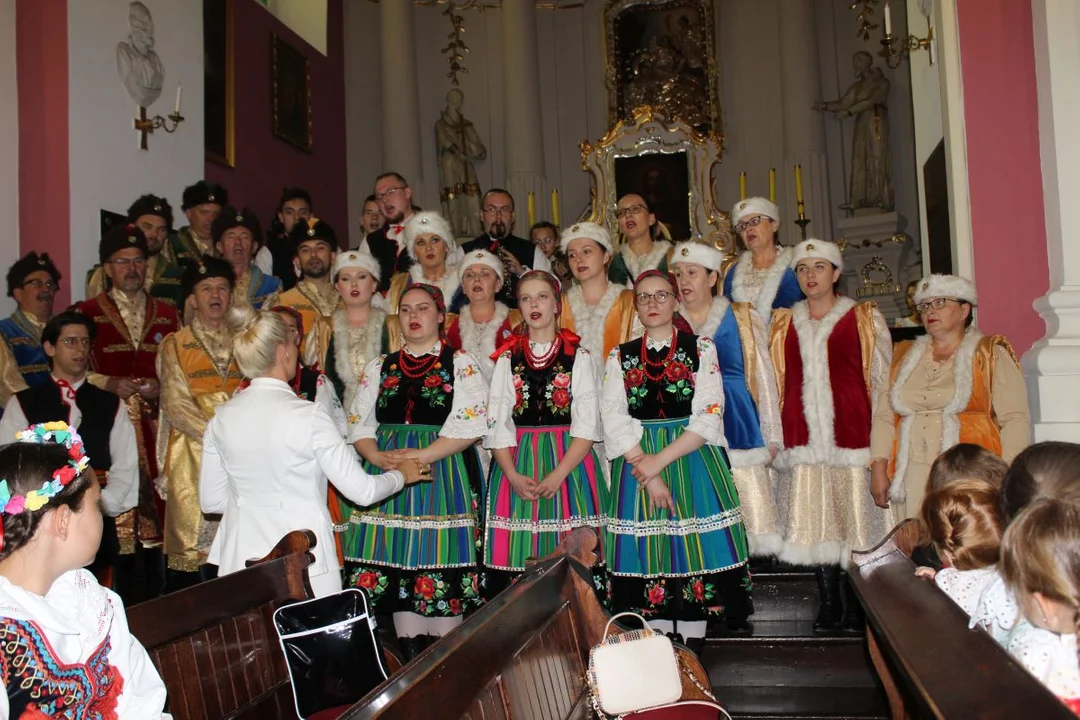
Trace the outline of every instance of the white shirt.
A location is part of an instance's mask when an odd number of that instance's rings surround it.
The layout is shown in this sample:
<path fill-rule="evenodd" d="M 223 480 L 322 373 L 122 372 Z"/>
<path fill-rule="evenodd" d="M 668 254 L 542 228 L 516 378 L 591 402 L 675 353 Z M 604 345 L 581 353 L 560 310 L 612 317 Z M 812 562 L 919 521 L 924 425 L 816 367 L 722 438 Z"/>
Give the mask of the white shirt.
<path fill-rule="evenodd" d="M 289 531 L 308 528 L 316 534 L 315 561 L 309 572 L 312 577 L 340 569 L 327 502 L 327 480 L 347 499 L 360 506 L 371 505 L 403 489 L 403 476 L 397 470 L 374 476 L 365 472 L 354 449 L 343 440 L 340 430 L 323 406 L 297 397 L 287 383 L 269 378 L 256 378 L 247 389 L 219 407 L 205 432 L 198 495 L 203 513 L 222 513 L 222 520 L 210 550 L 209 562 L 217 564 L 222 575 L 244 569 L 246 560 L 264 556 Z"/>
<path fill-rule="evenodd" d="M 1080 666 L 1077 659 L 1077 636 L 1073 634 L 1059 634 L 1034 626 L 1025 619 L 1018 623 L 1007 647 L 1014 659 L 1058 697 L 1064 700 L 1075 700 L 1080 697 Z"/>
<path fill-rule="evenodd" d="M 116 708 L 116 716 L 122 718 L 169 718 L 163 711 L 166 699 L 166 688 L 144 648 L 130 632 L 121 599 L 113 592 L 101 587 L 89 570 L 77 569 L 66 573 L 56 580 L 45 596 L 38 595 L 12 583 L 0 575 L 0 617 L 32 622 L 48 643 L 53 660 L 59 664 L 84 665 L 99 649 L 107 638 L 110 643 L 108 662 L 122 680 L 122 687 Z M 0 718 L 8 718 L 10 713 L 7 690 L 0 692 Z M 34 654 L 24 650 L 18 654 L 24 660 L 34 658 Z"/>
<path fill-rule="evenodd" d="M 138 504 L 139 482 L 139 459 L 136 435 L 125 403 L 121 398 L 110 434 L 109 447 L 112 463 L 109 468 L 96 468 L 109 471 L 107 485 L 101 491 L 101 505 L 106 516 L 115 517 L 133 508 Z M 15 442 L 15 436 L 30 426 L 16 395 L 12 396 L 5 407 L 3 416 L 0 420 L 0 446 Z M 73 404 L 68 418 L 54 418 L 65 421 L 78 431 L 83 415 L 77 404 Z M 86 382 L 85 378 L 71 385 L 76 391 Z M 95 466 L 93 457 L 89 457 L 91 468 Z"/>
<path fill-rule="evenodd" d="M 988 585 L 998 577 L 996 566 L 990 566 L 985 568 L 963 571 L 952 568 L 943 568 L 935 575 L 935 583 L 944 592 L 970 617 L 976 610 L 981 596 Z"/>
<path fill-rule="evenodd" d="M 267 276 L 273 276 L 273 255 L 269 248 L 264 244 L 257 252 L 254 259 L 254 264 Z"/>
<path fill-rule="evenodd" d="M 1007 646 L 1011 634 L 1019 619 L 1020 613 L 1019 607 L 1013 594 L 1006 584 L 1003 577 L 995 570 L 993 577 L 989 580 L 981 593 L 969 623 L 969 627 L 981 627 L 1003 646 Z"/>

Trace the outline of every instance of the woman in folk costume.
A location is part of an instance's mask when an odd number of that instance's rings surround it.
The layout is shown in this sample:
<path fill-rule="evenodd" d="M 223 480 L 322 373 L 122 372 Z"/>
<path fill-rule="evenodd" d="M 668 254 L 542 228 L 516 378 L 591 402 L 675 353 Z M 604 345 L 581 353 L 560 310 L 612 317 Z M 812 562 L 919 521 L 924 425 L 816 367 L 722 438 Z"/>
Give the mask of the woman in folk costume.
<path fill-rule="evenodd" d="M 503 287 L 504 262 L 486 249 L 470 250 L 458 266 L 462 303 L 456 314 L 452 314 L 446 331 L 447 341 L 453 347 L 465 350 L 478 361 L 486 379 L 490 379 L 495 363 L 494 355 L 497 347 L 501 345 L 521 323 L 521 313 L 496 300 L 496 292 Z"/>
<path fill-rule="evenodd" d="M 620 232 L 624 240 L 608 269 L 608 278 L 614 283 L 628 286 L 643 272 L 650 269 L 668 271 L 672 246 L 662 235 L 662 227 L 642 196 L 634 193 L 622 196 L 617 202 L 615 213 Z"/>
<path fill-rule="evenodd" d="M 393 613 L 396 631 L 409 658 L 461 623 L 463 613 L 479 606 L 478 551 L 482 478 L 475 442 L 486 434 L 487 387 L 476 360 L 463 351 L 455 351 L 441 338 L 446 308 L 439 288 L 417 283 L 400 297 L 398 308 L 404 343 L 402 350 L 374 359 L 366 369 L 350 415 L 350 438 L 370 472 L 391 470 L 403 459 L 413 459 L 430 468 L 431 482 L 419 483 L 358 514 L 357 567 L 349 581 L 367 590 L 378 612 Z"/>
<path fill-rule="evenodd" d="M 804 297 L 791 266 L 792 250 L 779 245 L 777 234 L 780 226 L 778 206 L 761 196 L 738 201 L 732 210 L 731 221 L 740 238 L 743 251 L 736 262 L 727 269 L 723 282 L 723 295 L 731 301 L 753 303 L 761 317 L 768 322 L 774 309 L 790 307 Z"/>
<path fill-rule="evenodd" d="M 655 270 L 643 272 L 635 284 L 635 301 L 647 334 L 618 346 L 608 355 L 603 380 L 601 405 L 606 449 L 612 460 L 610 493 L 606 503 L 603 550 L 610 577 L 610 599 L 613 612 L 632 610 L 653 618 L 652 624 L 661 631 L 677 633 L 695 645 L 704 637 L 707 619 L 724 617 L 731 631 L 749 630 L 750 605 L 747 542 L 737 492 L 726 460 L 723 422 L 724 392 L 714 344 L 710 338 L 695 336 L 677 313 L 676 283 L 669 274 Z"/>
<path fill-rule="evenodd" d="M 784 448 L 773 462 L 779 470 L 778 496 L 784 544 L 779 559 L 797 565 L 814 565 L 822 603 L 813 627 L 815 632 L 862 631 L 857 602 L 850 594 L 844 614 L 839 589 L 841 565 L 847 565 L 851 550 L 870 549 L 895 525 L 892 511 L 876 505 L 869 482 L 871 420 L 875 409 L 887 401 L 888 371 L 891 354 L 891 339 L 884 319 L 873 303 L 858 304 L 833 292 L 842 270 L 842 253 L 834 243 L 813 239 L 794 247 L 792 263 L 806 299 L 772 314 L 771 348 L 780 396 Z"/>
<path fill-rule="evenodd" d="M 520 277 L 517 286 L 518 307 L 527 326 L 499 347 L 488 405 L 488 432 L 484 443 L 496 460 L 490 477 L 485 528 L 484 560 L 487 595 L 492 598 L 524 570 L 527 559 L 550 555 L 565 534 L 580 526 L 600 528 L 602 465 L 592 446 L 602 440 L 596 364 L 573 333 L 558 327 L 560 288 L 557 278 L 544 271 L 529 271 Z"/>
<path fill-rule="evenodd" d="M 776 473 L 770 468 L 772 459 L 783 444 L 776 385 L 765 325 L 750 303 L 731 303 L 717 291 L 723 260 L 723 253 L 708 245 L 696 242 L 686 242 L 675 245 L 672 266 L 682 305 L 681 314 L 699 336 L 711 338 L 716 346 L 724 390 L 724 428 L 732 474 L 739 494 L 751 557 L 775 556 L 782 548 L 774 490 Z"/>
<path fill-rule="evenodd" d="M 1008 463 L 1030 443 L 1031 428 L 1026 389 L 1022 372 L 1009 342 L 1001 335 L 984 336 L 973 324 L 973 311 L 979 300 L 973 283 L 958 276 L 933 274 L 918 282 L 914 299 L 927 333 L 914 340 L 901 343 L 894 349 L 889 400 L 877 408 L 873 447 L 875 487 L 888 490 L 888 499 L 907 506 L 901 517 L 917 517 L 926 489 L 931 464 L 941 452 L 958 443 L 973 443 L 999 454 Z"/>
<path fill-rule="evenodd" d="M 463 256 L 463 251 L 456 241 L 450 224 L 436 212 L 426 211 L 413 214 L 405 224 L 402 233 L 405 240 L 408 256 L 414 261 L 407 271 L 395 273 L 391 279 L 390 289 L 386 297 L 389 304 L 388 314 L 393 315 L 397 313 L 397 304 L 402 294 L 409 285 L 420 283 L 434 285 L 440 289 L 448 308 L 455 308 L 460 301 L 458 297 L 460 286 L 458 266 Z M 397 350 L 400 345 L 392 345 L 392 349 Z"/>
<path fill-rule="evenodd" d="M 563 294 L 560 326 L 576 333 L 581 339 L 581 344 L 598 363 L 617 345 L 641 334 L 643 330 L 634 307 L 634 294 L 624 286 L 608 280 L 607 269 L 611 262 L 613 249 L 608 231 L 596 223 L 582 222 L 572 226 L 562 233 L 561 248 L 568 258 L 576 282 Z"/>

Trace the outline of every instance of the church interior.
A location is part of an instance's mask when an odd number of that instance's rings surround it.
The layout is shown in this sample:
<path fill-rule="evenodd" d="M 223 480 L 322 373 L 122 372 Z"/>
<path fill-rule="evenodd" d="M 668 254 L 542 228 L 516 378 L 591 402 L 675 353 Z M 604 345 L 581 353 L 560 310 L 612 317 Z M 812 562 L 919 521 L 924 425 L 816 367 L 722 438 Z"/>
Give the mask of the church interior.
<path fill-rule="evenodd" d="M 269 229 L 286 186 L 308 190 L 314 215 L 335 229 L 340 252 L 365 241 L 362 218 L 379 176 L 392 171 L 408 181 L 415 208 L 442 213 L 460 244 L 482 234 L 480 200 L 488 189 L 504 188 L 512 198 L 517 237 L 544 220 L 561 232 L 580 223 L 598 223 L 619 243 L 619 198 L 641 195 L 671 241 L 703 242 L 735 263 L 744 249 L 731 214 L 747 198 L 767 198 L 779 210 L 777 243 L 791 248 L 808 239 L 837 243 L 844 261 L 837 291 L 859 303 L 874 302 L 896 343 L 921 334 L 913 289 L 932 272 L 968 279 L 980 295 L 974 319 L 983 334 L 1006 337 L 1024 378 L 1033 442 L 1080 441 L 1080 217 L 1070 210 L 1080 191 L 1080 5 L 1073 0 L 140 0 L 0 0 L 0 138 L 0 215 L 13 221 L 0 244 L 0 259 L 7 268 L 31 251 L 48 254 L 60 273 L 55 310 L 89 299 L 84 281 L 99 262 L 99 240 L 138 196 L 151 192 L 180 209 L 187 188 L 201 179 L 227 188 L 231 206 L 256 214 Z M 682 698 L 710 699 L 740 718 L 1066 717 L 1068 711 L 991 640 L 968 630 L 956 607 L 910 578 L 911 549 L 926 540 L 903 524 L 878 547 L 854 558 L 844 585 L 865 608 L 866 631 L 825 636 L 813 630 L 820 577 L 796 565 L 753 566 L 753 632 L 706 637 L 699 653 L 682 653 Z M 307 717 L 594 718 L 585 676 L 591 647 L 603 641 L 606 615 L 582 579 L 597 541 L 575 535 L 572 542 L 404 667 L 391 663 L 389 677 L 350 710 Z M 303 596 L 306 538 L 295 538 L 270 562 L 128 609 L 129 619 L 169 689 L 172 717 L 296 717 L 270 613 Z M 11 293 L 0 301 L 0 317 L 19 307 Z"/>

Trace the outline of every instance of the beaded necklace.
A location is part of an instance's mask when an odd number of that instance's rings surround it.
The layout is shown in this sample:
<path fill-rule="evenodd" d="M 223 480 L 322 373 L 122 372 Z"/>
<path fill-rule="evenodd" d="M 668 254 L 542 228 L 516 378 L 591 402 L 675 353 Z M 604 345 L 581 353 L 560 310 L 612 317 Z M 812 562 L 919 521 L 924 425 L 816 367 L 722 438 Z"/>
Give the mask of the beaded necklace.
<path fill-rule="evenodd" d="M 648 337 L 647 333 L 642 336 L 641 354 L 642 370 L 648 379 L 657 382 L 663 378 L 667 367 L 673 359 L 676 351 L 677 330 L 673 328 L 671 341 L 666 356 L 658 363 L 651 362 L 648 358 Z M 650 370 L 650 366 L 660 368 L 659 374 L 654 375 Z"/>

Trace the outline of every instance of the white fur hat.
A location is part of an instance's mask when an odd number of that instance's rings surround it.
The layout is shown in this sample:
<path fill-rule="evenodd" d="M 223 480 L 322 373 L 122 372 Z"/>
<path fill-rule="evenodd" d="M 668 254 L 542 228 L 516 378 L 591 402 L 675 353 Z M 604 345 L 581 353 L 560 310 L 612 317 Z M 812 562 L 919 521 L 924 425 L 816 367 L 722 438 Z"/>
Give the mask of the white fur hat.
<path fill-rule="evenodd" d="M 441 238 L 448 247 L 446 265 L 454 265 L 460 257 L 461 252 L 449 223 L 439 213 L 431 211 L 425 211 L 414 214 L 404 225 L 403 232 L 408 252 L 410 258 L 415 259 L 415 241 L 422 234 L 434 234 Z"/>
<path fill-rule="evenodd" d="M 377 282 L 381 280 L 381 268 L 377 259 L 369 253 L 356 250 L 338 253 L 335 258 L 332 269 L 332 277 L 335 279 L 340 271 L 347 268 L 358 268 L 367 271 Z"/>
<path fill-rule="evenodd" d="M 593 240 L 604 248 L 610 253 L 614 252 L 609 232 L 603 227 L 593 222 L 583 222 L 572 225 L 561 233 L 560 247 L 564 253 L 568 251 L 569 244 L 573 239 L 586 238 Z"/>
<path fill-rule="evenodd" d="M 839 269 L 843 270 L 843 256 L 839 246 L 832 242 L 816 239 L 807 239 L 794 247 L 790 267 L 795 268 L 800 261 L 811 258 L 827 260 Z"/>
<path fill-rule="evenodd" d="M 503 283 L 505 268 L 502 260 L 487 250 L 479 249 L 468 252 L 458 265 L 459 280 L 463 282 L 466 269 L 476 265 L 483 265 L 492 269 L 498 278 L 499 284 Z"/>
<path fill-rule="evenodd" d="M 913 301 L 918 304 L 930 299 L 940 297 L 962 300 L 974 306 L 978 306 L 978 296 L 974 285 L 969 280 L 955 275 L 937 274 L 932 274 L 920 280 L 917 285 Z"/>
<path fill-rule="evenodd" d="M 710 245 L 700 242 L 689 241 L 675 244 L 671 260 L 671 264 L 684 263 L 694 263 L 712 271 L 720 272 L 724 257 L 720 251 Z"/>
<path fill-rule="evenodd" d="M 733 207 L 731 215 L 731 223 L 733 227 L 739 223 L 743 218 L 754 215 L 763 215 L 775 220 L 780 220 L 778 206 L 774 203 L 763 197 L 751 197 L 739 201 Z"/>

